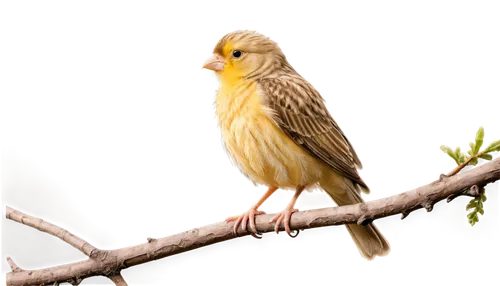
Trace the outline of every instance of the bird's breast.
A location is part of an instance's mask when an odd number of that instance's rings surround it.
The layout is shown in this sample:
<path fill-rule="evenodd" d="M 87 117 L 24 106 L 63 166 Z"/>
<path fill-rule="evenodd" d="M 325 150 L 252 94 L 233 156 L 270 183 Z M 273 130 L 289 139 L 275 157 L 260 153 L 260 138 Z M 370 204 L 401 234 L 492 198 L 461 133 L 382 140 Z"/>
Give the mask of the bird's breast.
<path fill-rule="evenodd" d="M 284 188 L 294 188 L 298 185 L 308 185 L 318 180 L 322 169 L 319 163 L 285 134 L 272 120 L 270 115 L 262 102 L 261 92 L 256 81 L 243 81 L 231 85 L 222 83 L 216 97 L 215 108 L 225 147 L 232 160 L 244 174 L 255 183 Z"/>

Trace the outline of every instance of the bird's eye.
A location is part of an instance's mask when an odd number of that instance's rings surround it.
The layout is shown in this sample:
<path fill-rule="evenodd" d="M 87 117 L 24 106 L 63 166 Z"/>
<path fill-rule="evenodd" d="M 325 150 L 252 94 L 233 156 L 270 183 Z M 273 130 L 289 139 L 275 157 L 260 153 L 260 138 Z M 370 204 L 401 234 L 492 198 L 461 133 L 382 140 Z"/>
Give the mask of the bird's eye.
<path fill-rule="evenodd" d="M 234 50 L 232 53 L 232 56 L 235 58 L 240 58 L 242 55 L 243 54 L 242 51 L 238 50 Z"/>

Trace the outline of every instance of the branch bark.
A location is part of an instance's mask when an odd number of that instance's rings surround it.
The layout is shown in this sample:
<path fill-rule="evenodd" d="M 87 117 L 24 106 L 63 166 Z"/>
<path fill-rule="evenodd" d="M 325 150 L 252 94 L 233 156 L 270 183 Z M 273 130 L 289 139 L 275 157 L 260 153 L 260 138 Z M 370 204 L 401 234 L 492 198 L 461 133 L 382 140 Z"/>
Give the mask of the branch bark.
<path fill-rule="evenodd" d="M 66 242 L 77 249 L 81 251 L 91 259 L 96 260 L 105 257 L 106 253 L 98 249 L 79 237 L 60 227 L 52 224 L 39 218 L 34 217 L 13 209 L 7 206 L 6 209 L 6 217 L 12 220 L 37 229 L 57 237 Z M 77 286 L 84 278 L 83 278 L 78 275 L 71 275 L 73 271 L 68 271 L 68 269 L 54 269 L 54 272 L 49 272 L 54 278 L 54 280 L 47 283 L 52 285 L 55 283 L 67 282 Z M 105 275 L 117 285 L 122 286 L 128 286 L 118 270 L 104 268 L 100 275 Z M 25 275 L 36 277 L 37 271 L 29 271 L 19 268 L 10 257 L 6 258 L 12 270 L 12 273 L 22 273 Z M 38 284 L 38 278 L 35 278 L 34 282 L 30 282 L 26 281 L 23 285 L 30 285 L 37 284 L 44 285 L 48 284 L 42 280 Z M 9 285 L 9 281 L 7 277 L 7 285 Z M 44 270 L 49 270 L 53 268 L 49 268 Z M 9 277 L 10 272 L 7 276 Z"/>
<path fill-rule="evenodd" d="M 10 257 L 7 257 L 6 259 L 12 271 L 13 272 L 17 272 L 23 270 L 21 269 L 20 269 Z"/>
<path fill-rule="evenodd" d="M 57 226 L 7 207 L 7 218 L 38 229 L 58 237 L 90 256 L 87 260 L 38 270 L 25 270 L 18 267 L 8 258 L 12 270 L 6 277 L 7 285 L 51 285 L 55 283 L 66 282 L 77 284 L 83 279 L 93 276 L 107 276 L 118 285 L 127 285 L 120 274 L 120 270 L 133 266 L 205 246 L 251 234 L 247 231 L 239 229 L 237 236 L 232 232 L 233 224 L 222 222 L 194 229 L 163 238 L 147 238 L 147 242 L 139 245 L 113 250 L 101 250 L 94 247 L 80 238 Z M 378 200 L 352 205 L 297 212 L 293 214 L 291 221 L 291 228 L 297 230 L 352 223 L 365 224 L 377 219 L 401 213 L 403 219 L 412 211 L 422 208 L 431 211 L 434 204 L 447 198 L 451 199 L 461 195 L 481 195 L 477 192 L 478 186 L 482 186 L 500 179 L 500 157 L 469 171 L 452 176 L 443 175 L 436 181 L 416 189 Z M 274 225 L 268 221 L 276 214 L 256 216 L 256 222 L 257 230 L 262 233 L 274 231 Z M 279 230 L 284 230 L 282 225 Z"/>

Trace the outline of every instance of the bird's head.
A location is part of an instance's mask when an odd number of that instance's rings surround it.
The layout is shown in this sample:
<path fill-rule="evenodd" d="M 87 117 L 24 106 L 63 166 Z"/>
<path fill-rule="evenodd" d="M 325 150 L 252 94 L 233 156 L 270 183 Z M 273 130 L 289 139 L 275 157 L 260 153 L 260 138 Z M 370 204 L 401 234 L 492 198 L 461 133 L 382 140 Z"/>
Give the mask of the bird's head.
<path fill-rule="evenodd" d="M 292 69 L 281 50 L 276 43 L 263 35 L 252 31 L 237 31 L 225 35 L 217 44 L 214 49 L 213 54 L 204 64 L 203 68 L 214 70 L 221 80 L 236 80 L 242 78 L 256 78 L 268 75 L 279 70 L 288 69 Z"/>

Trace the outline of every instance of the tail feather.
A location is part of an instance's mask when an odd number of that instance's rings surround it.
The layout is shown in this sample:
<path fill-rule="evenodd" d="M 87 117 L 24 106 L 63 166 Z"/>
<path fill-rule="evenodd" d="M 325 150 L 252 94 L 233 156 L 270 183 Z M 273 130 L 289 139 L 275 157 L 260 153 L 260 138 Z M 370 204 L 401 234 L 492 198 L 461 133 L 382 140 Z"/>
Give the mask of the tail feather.
<path fill-rule="evenodd" d="M 383 256 L 387 255 L 390 251 L 390 246 L 388 242 L 385 238 L 376 227 L 373 223 L 366 226 L 351 224 L 346 225 L 347 228 L 361 255 L 366 259 L 371 260 L 375 258 L 375 256 Z"/>
<path fill-rule="evenodd" d="M 354 224 L 347 224 L 346 226 L 361 255 L 366 259 L 371 260 L 376 256 L 384 256 L 388 254 L 390 250 L 390 246 L 388 242 L 373 223 L 371 223 L 365 226 Z M 358 186 L 349 179 L 334 173 L 320 182 L 320 185 L 339 206 L 359 203 L 364 201 L 363 200 L 360 195 L 361 188 Z"/>

